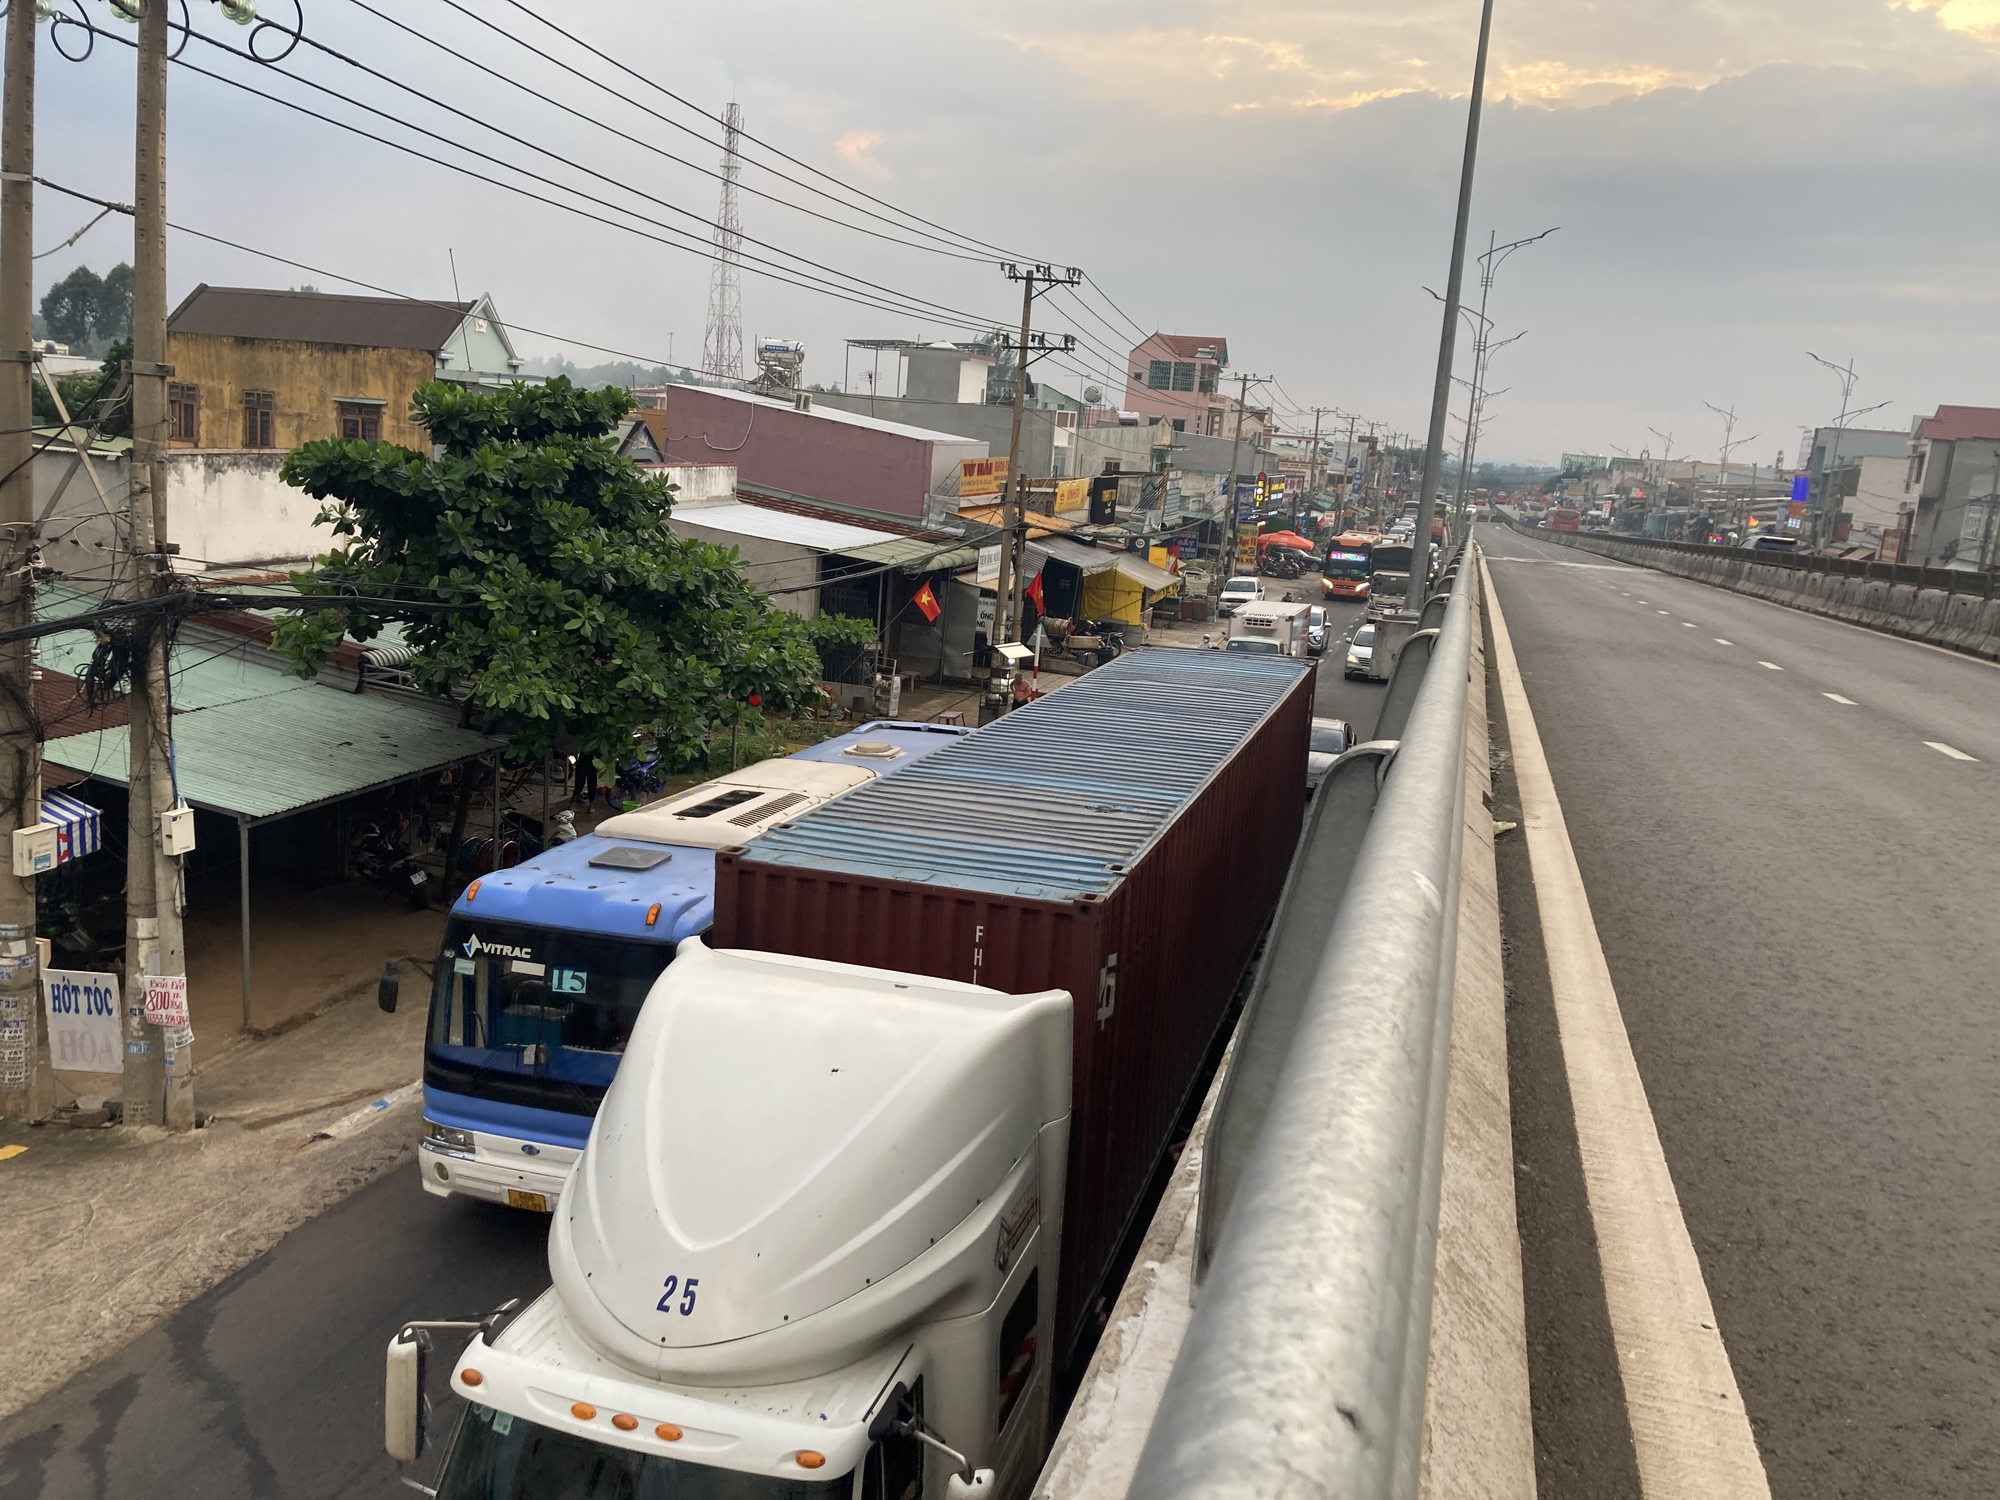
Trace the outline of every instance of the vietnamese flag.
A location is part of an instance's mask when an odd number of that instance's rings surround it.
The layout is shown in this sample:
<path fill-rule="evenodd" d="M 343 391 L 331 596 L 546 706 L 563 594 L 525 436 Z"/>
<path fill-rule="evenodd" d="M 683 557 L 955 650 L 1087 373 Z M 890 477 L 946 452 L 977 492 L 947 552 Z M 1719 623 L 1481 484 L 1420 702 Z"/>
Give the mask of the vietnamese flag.
<path fill-rule="evenodd" d="M 1024 591 L 1024 597 L 1033 601 L 1038 615 L 1046 615 L 1046 610 L 1040 573 L 1038 572 L 1026 587 Z"/>
<path fill-rule="evenodd" d="M 913 602 L 922 612 L 928 621 L 935 623 L 942 611 L 928 581 L 925 581 L 913 597 Z"/>

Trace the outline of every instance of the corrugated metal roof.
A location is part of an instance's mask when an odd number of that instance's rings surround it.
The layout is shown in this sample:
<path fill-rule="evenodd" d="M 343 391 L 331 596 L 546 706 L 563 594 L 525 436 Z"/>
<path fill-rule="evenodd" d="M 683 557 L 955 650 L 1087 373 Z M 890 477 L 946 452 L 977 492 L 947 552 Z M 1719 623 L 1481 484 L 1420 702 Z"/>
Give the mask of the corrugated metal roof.
<path fill-rule="evenodd" d="M 503 742 L 499 738 L 459 728 L 452 718 L 422 706 L 300 683 L 296 691 L 246 699 L 174 717 L 177 783 L 184 798 L 199 808 L 263 820 L 331 801 L 493 751 Z M 128 774 L 129 731 L 117 729 L 65 737 L 43 747 L 46 760 L 123 786 Z"/>
<path fill-rule="evenodd" d="M 910 425 L 821 405 L 814 405 L 801 414 L 811 418 L 937 444 L 960 447 L 986 447 L 985 440 Z M 666 399 L 670 420 L 674 410 L 674 397 L 677 392 L 690 392 L 744 404 L 789 412 L 797 410 L 792 401 L 712 386 L 694 386 L 675 383 L 669 386 Z"/>
<path fill-rule="evenodd" d="M 1096 549 L 1084 543 L 1051 536 L 1029 542 L 1029 550 L 1076 568 L 1087 575 L 1110 570 L 1116 566 L 1120 554 L 1107 550 Z"/>
<path fill-rule="evenodd" d="M 853 549 L 899 540 L 895 534 L 731 500 L 679 506 L 672 513 L 671 521 L 731 534 L 798 545 L 821 551 L 852 555 Z"/>
<path fill-rule="evenodd" d="M 1061 901 L 1108 891 L 1312 666 L 1294 660 L 1163 648 L 1130 653 L 910 766 L 761 836 L 750 862 L 815 869 Z"/>
<path fill-rule="evenodd" d="M 296 341 L 359 347 L 412 349 L 435 353 L 451 338 L 475 304 L 266 289 L 213 287 L 203 284 L 196 287 L 169 318 L 169 333 Z"/>
<path fill-rule="evenodd" d="M 978 560 L 978 548 L 958 546 L 946 541 L 897 538 L 861 548 L 840 548 L 841 556 L 882 565 L 901 566 L 910 571 L 950 571 L 974 565 Z"/>

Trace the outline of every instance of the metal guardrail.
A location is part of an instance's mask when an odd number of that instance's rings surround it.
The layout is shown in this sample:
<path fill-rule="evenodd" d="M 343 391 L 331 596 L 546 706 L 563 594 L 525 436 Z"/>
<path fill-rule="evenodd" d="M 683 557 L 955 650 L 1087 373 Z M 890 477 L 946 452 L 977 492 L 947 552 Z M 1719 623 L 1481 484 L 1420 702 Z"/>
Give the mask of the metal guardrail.
<path fill-rule="evenodd" d="M 1198 1262 L 1206 1266 L 1197 1307 L 1128 1492 L 1152 1500 L 1206 1497 L 1340 1496 L 1345 1500 L 1406 1500 L 1416 1494 L 1428 1360 L 1457 923 L 1474 569 L 1452 563 L 1438 581 L 1450 599 L 1429 650 L 1409 662 L 1422 676 L 1392 760 L 1381 742 L 1362 747 L 1330 777 L 1283 910 L 1271 976 L 1261 979 L 1237 1046 L 1245 1077 L 1226 1079 L 1211 1137 L 1220 1188 L 1198 1231 Z M 1284 958 L 1285 946 L 1327 916 L 1310 888 L 1313 871 L 1343 881 L 1344 893 L 1314 956 Z M 1334 802 L 1371 816 L 1357 854 L 1332 848 L 1346 822 Z"/>
<path fill-rule="evenodd" d="M 1519 534 L 1587 549 L 1591 542 L 1615 542 L 1651 550 L 1747 562 L 1805 573 L 1862 578 L 1991 599 L 1996 597 L 1996 572 L 1929 567 L 1867 559 L 1854 560 L 1783 550 L 1761 550 L 1671 541 L 1621 531 L 1555 532 L 1543 527 L 1523 527 L 1509 516 L 1504 522 Z"/>

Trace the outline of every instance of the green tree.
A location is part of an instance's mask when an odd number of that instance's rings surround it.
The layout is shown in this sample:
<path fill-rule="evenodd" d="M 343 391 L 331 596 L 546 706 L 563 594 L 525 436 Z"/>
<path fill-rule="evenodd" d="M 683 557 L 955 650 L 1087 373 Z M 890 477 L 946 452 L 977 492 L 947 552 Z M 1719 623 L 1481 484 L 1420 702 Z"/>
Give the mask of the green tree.
<path fill-rule="evenodd" d="M 417 390 L 413 412 L 439 449 L 437 457 L 384 443 L 322 439 L 288 454 L 281 477 L 328 504 L 318 516 L 342 542 L 294 581 L 306 592 L 445 600 L 470 606 L 406 626 L 416 679 L 431 694 L 467 702 L 469 711 L 508 736 L 512 755 L 537 756 L 565 735 L 606 766 L 630 750 L 635 732 L 651 732 L 676 761 L 692 760 L 712 732 L 767 708 L 786 713 L 816 699 L 821 665 L 803 622 L 773 608 L 745 582 L 732 550 L 678 537 L 667 526 L 674 487 L 616 454 L 609 434 L 633 403 L 623 389 L 581 390 L 560 378 L 491 394 L 435 382 Z M 303 676 L 315 672 L 346 633 L 364 642 L 380 632 L 381 615 L 357 608 L 321 610 L 280 624 L 277 642 Z"/>
<path fill-rule="evenodd" d="M 121 262 L 106 273 L 101 283 L 97 318 L 94 327 L 97 337 L 114 341 L 129 339 L 132 329 L 133 269 L 129 264 Z"/>
<path fill-rule="evenodd" d="M 79 374 L 56 377 L 56 383 L 71 421 L 88 425 L 96 415 L 97 399 L 115 389 L 122 362 L 131 358 L 132 346 L 128 337 L 112 344 L 97 375 Z M 54 426 L 62 419 L 44 382 L 37 376 L 32 382 L 33 421 L 38 426 Z M 128 393 L 106 417 L 100 429 L 100 437 L 131 437 L 131 407 Z"/>
<path fill-rule="evenodd" d="M 93 343 L 101 315 L 104 284 L 101 278 L 86 266 L 80 265 L 52 286 L 41 302 L 41 312 L 51 338 L 74 348 L 89 348 Z"/>

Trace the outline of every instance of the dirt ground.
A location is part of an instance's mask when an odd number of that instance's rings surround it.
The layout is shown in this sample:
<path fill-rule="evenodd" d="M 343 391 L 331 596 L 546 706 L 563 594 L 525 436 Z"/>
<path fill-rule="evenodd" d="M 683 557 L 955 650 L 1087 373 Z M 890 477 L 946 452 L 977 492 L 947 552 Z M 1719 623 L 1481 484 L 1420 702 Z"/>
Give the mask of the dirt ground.
<path fill-rule="evenodd" d="M 213 1125 L 174 1137 L 155 1127 L 91 1131 L 9 1125 L 0 1130 L 0 1147 L 26 1146 L 0 1164 L 0 1300 L 0 1328 L 35 1328 L 33 1340 L 11 1339 L 0 1367 L 0 1417 L 10 1414 L 118 1347 L 255 1258 L 293 1228 L 413 1155 L 421 1101 L 417 1091 L 425 1010 L 414 980 L 396 1014 L 383 1014 L 368 995 L 327 1009 L 309 1025 L 247 1044 L 202 1067 L 197 1084 L 198 1108 L 218 1115 Z"/>

